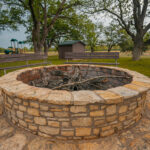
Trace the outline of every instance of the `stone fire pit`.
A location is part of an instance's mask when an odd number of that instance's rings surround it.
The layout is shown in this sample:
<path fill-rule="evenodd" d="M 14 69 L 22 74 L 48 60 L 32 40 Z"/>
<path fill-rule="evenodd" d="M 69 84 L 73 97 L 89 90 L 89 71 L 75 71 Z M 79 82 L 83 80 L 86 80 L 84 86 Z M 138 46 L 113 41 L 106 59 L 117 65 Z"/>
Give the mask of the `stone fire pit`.
<path fill-rule="evenodd" d="M 138 73 L 125 69 L 113 67 L 107 67 L 92 65 L 62 65 L 60 66 L 52 66 L 24 69 L 10 73 L 0 78 L 0 87 L 2 98 L 2 104 L 0 104 L 4 109 L 3 111 L 7 118 L 11 123 L 15 124 L 24 129 L 41 136 L 48 137 L 53 139 L 70 140 L 93 139 L 107 136 L 130 127 L 140 120 L 141 117 L 144 110 L 146 95 L 150 87 L 150 79 Z"/>

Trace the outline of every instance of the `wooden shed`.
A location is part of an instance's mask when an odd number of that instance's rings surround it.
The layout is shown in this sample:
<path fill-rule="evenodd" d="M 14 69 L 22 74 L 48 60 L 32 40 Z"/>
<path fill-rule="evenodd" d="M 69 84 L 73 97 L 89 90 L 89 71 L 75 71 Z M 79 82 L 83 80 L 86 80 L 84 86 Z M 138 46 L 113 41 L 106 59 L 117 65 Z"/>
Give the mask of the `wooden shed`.
<path fill-rule="evenodd" d="M 81 41 L 77 40 L 79 41 L 66 41 L 62 43 L 60 43 L 58 49 L 59 55 L 59 59 L 64 59 L 65 57 L 65 53 L 68 52 L 81 53 L 85 52 L 85 44 Z"/>

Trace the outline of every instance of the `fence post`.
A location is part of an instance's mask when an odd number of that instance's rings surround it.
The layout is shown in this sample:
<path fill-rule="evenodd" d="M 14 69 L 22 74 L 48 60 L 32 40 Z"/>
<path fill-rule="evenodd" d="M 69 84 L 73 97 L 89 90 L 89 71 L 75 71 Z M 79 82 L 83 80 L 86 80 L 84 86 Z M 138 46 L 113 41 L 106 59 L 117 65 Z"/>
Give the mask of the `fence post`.
<path fill-rule="evenodd" d="M 4 71 L 4 75 L 8 74 L 7 73 L 5 68 Z"/>
<path fill-rule="evenodd" d="M 115 59 L 115 62 L 117 68 L 117 59 Z"/>

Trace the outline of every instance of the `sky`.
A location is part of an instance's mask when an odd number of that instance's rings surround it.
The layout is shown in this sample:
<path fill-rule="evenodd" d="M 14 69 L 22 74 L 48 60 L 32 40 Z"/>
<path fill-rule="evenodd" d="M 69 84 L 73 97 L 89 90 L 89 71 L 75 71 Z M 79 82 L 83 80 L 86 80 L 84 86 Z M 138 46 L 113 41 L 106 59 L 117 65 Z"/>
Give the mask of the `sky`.
<path fill-rule="evenodd" d="M 26 30 L 22 25 L 19 29 L 19 31 L 13 31 L 11 30 L 7 31 L 9 30 L 3 31 L 1 31 L 0 34 L 0 47 L 7 48 L 10 46 L 11 46 L 11 44 L 10 40 L 13 38 L 19 40 L 17 41 L 22 41 L 26 40 L 27 33 L 26 35 L 25 32 Z M 27 46 L 28 48 L 28 45 L 24 45 Z"/>

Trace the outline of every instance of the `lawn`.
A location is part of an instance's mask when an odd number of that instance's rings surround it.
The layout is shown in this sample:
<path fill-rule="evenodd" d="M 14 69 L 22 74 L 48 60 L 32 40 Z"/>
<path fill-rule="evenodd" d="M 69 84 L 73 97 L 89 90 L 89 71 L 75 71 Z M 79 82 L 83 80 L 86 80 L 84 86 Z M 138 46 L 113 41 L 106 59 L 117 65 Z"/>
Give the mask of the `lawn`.
<path fill-rule="evenodd" d="M 126 68 L 132 70 L 134 70 L 143 74 L 150 77 L 150 58 L 144 58 L 144 57 L 139 61 L 131 61 L 133 60 L 129 57 L 122 57 L 117 61 L 120 63 L 119 67 Z M 49 56 L 48 61 L 50 61 L 52 62 L 52 64 L 56 65 L 62 64 L 66 61 L 64 60 L 60 60 L 59 61 L 58 56 Z M 108 60 L 98 59 L 88 59 L 86 60 L 77 60 L 80 62 L 114 62 L 114 60 L 110 60 L 106 59 Z M 23 65 L 26 63 L 24 62 L 14 62 L 12 63 L 8 63 L 0 64 L 0 67 L 15 66 L 19 65 Z M 40 62 L 42 61 L 30 61 L 30 63 L 35 63 Z M 3 75 L 3 71 L 0 71 L 0 75 L 2 76 Z M 12 71 L 14 70 L 9 70 L 9 72 Z M 77 61 L 76 59 L 75 63 Z"/>

